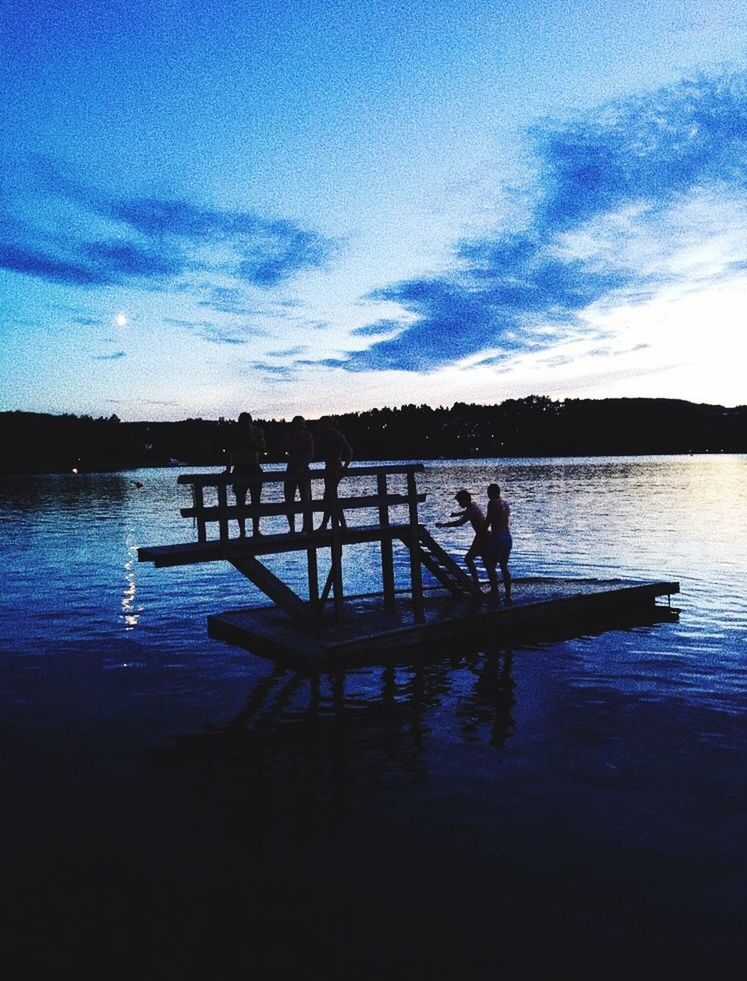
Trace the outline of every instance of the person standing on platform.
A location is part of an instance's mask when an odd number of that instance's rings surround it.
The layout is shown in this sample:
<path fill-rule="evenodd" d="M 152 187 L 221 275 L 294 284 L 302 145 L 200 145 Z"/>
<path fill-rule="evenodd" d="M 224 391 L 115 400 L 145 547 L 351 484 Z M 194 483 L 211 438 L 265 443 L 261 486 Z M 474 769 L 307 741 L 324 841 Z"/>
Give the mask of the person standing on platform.
<path fill-rule="evenodd" d="M 346 520 L 338 498 L 338 485 L 345 469 L 349 466 L 352 459 L 352 448 L 343 434 L 332 425 L 330 420 L 327 416 L 320 418 L 317 434 L 317 450 L 324 463 L 325 478 L 324 495 L 325 511 L 318 531 L 324 531 L 334 514 L 342 528 L 347 528 Z"/>
<path fill-rule="evenodd" d="M 243 479 L 234 481 L 232 485 L 237 505 L 241 508 L 245 507 L 247 491 L 249 491 L 252 506 L 260 505 L 262 491 L 262 480 L 251 480 L 246 478 L 260 476 L 263 472 L 259 462 L 266 449 L 263 430 L 254 424 L 250 413 L 244 411 L 239 415 L 228 466 L 226 472 Z M 253 534 L 257 536 L 261 535 L 258 515 L 252 518 Z M 238 519 L 241 538 L 246 537 L 245 516 Z"/>
<path fill-rule="evenodd" d="M 472 500 L 471 493 L 463 489 L 456 493 L 455 498 L 463 510 L 450 514 L 456 520 L 445 522 L 436 522 L 436 527 L 441 528 L 461 526 L 469 522 L 472 526 L 475 534 L 473 541 L 465 556 L 464 560 L 475 584 L 480 585 L 475 560 L 479 555 L 485 563 L 484 550 L 486 538 L 485 524 L 486 518 L 478 504 Z"/>
<path fill-rule="evenodd" d="M 505 592 L 506 605 L 512 604 L 511 591 L 511 578 L 508 566 L 509 557 L 512 547 L 512 537 L 509 529 L 510 505 L 501 497 L 500 486 L 496 483 L 491 483 L 488 487 L 488 502 L 485 529 L 487 536 L 484 553 L 484 559 L 491 585 L 490 594 L 497 599 L 498 591 L 496 564 L 500 565 Z"/>
<path fill-rule="evenodd" d="M 287 457 L 286 478 L 284 484 L 284 497 L 287 504 L 294 503 L 297 492 L 302 503 L 309 506 L 311 499 L 311 488 L 309 476 L 309 465 L 314 456 L 314 441 L 311 433 L 306 426 L 304 417 L 298 415 L 293 418 L 290 430 L 283 444 L 283 450 Z M 312 514 L 310 510 L 303 513 L 303 532 L 307 533 L 312 531 Z M 295 513 L 287 515 L 290 533 L 295 533 Z"/>

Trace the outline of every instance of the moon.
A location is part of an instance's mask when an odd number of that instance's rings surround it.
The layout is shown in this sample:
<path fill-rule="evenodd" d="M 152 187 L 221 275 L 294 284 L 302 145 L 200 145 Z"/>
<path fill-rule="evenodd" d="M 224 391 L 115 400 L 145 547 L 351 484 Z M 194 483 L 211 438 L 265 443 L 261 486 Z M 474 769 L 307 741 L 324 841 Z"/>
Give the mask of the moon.
<path fill-rule="evenodd" d="M 127 316 L 123 313 L 118 313 L 115 318 L 116 325 L 119 327 L 124 327 L 128 324 L 128 320 Z"/>

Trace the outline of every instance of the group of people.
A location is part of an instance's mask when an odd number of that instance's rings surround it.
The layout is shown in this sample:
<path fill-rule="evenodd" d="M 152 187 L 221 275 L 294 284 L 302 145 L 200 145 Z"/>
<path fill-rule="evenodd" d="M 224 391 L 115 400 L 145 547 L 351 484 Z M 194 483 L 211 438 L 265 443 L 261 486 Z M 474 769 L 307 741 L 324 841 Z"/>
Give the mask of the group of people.
<path fill-rule="evenodd" d="M 287 504 L 294 503 L 297 494 L 302 504 L 311 505 L 311 491 L 309 467 L 316 454 L 324 461 L 324 497 L 325 509 L 319 531 L 325 530 L 334 513 L 341 527 L 346 527 L 345 517 L 337 497 L 337 488 L 343 473 L 352 460 L 352 448 L 343 434 L 333 426 L 327 416 L 321 419 L 316 428 L 316 439 L 307 426 L 304 417 L 297 415 L 293 419 L 283 444 L 283 451 L 287 460 L 284 484 L 284 498 Z M 263 430 L 255 424 L 249 412 L 239 414 L 237 430 L 231 448 L 226 472 L 237 478 L 232 485 L 237 505 L 244 507 L 249 493 L 252 506 L 260 505 L 263 484 L 255 478 L 263 473 L 260 458 L 267 451 Z M 314 529 L 311 507 L 303 513 L 303 532 L 308 533 Z M 259 515 L 252 516 L 253 535 L 261 536 Z M 296 533 L 295 513 L 290 513 L 288 519 L 290 533 Z M 246 536 L 246 520 L 242 515 L 239 519 L 240 537 Z"/>
<path fill-rule="evenodd" d="M 341 478 L 352 459 L 352 448 L 343 434 L 332 425 L 329 418 L 322 416 L 312 435 L 303 416 L 297 415 L 293 419 L 283 444 L 283 451 L 287 459 L 284 483 L 284 499 L 287 504 L 294 503 L 297 496 L 308 509 L 303 511 L 303 533 L 314 531 L 311 504 L 310 462 L 317 456 L 324 461 L 324 512 L 318 531 L 325 531 L 334 514 L 341 528 L 347 527 L 344 513 L 338 499 L 337 490 Z M 462 489 L 454 496 L 462 510 L 451 513 L 451 521 L 435 523 L 438 528 L 454 527 L 470 523 L 474 531 L 474 539 L 465 556 L 465 562 L 474 581 L 480 583 L 475 559 L 481 558 L 489 578 L 491 595 L 498 596 L 497 566 L 501 569 L 507 604 L 511 603 L 511 577 L 507 566 L 513 541 L 509 528 L 510 507 L 502 497 L 499 485 L 492 482 L 487 489 L 488 502 L 485 513 L 473 499 L 469 491 Z M 237 428 L 226 471 L 235 478 L 232 485 L 237 504 L 244 508 L 248 492 L 253 506 L 261 503 L 262 481 L 255 479 L 263 473 L 259 458 L 266 452 L 264 433 L 247 411 L 239 415 Z M 253 535 L 261 536 L 259 515 L 252 516 Z M 296 533 L 296 520 L 294 512 L 287 515 L 290 533 Z M 240 536 L 246 536 L 246 520 L 242 515 L 239 519 Z"/>
<path fill-rule="evenodd" d="M 485 567 L 489 579 L 491 596 L 498 597 L 498 581 L 496 567 L 500 566 L 504 586 L 506 603 L 511 605 L 511 579 L 508 562 L 512 546 L 512 538 L 509 528 L 510 506 L 501 496 L 500 485 L 491 482 L 487 489 L 488 502 L 485 513 L 472 498 L 470 492 L 464 489 L 458 491 L 455 498 L 463 510 L 451 513 L 451 521 L 435 523 L 438 528 L 454 527 L 470 523 L 474 532 L 474 539 L 465 556 L 465 562 L 475 583 L 480 584 L 475 560 L 480 557 Z"/>

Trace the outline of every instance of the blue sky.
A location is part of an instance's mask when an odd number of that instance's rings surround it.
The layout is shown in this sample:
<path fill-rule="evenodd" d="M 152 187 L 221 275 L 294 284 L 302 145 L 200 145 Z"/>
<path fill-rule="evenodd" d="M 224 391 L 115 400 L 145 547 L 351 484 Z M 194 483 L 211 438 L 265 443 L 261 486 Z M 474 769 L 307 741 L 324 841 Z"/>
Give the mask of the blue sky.
<path fill-rule="evenodd" d="M 0 408 L 119 416 L 126 420 L 236 417 L 244 408 L 267 418 L 414 403 L 440 405 L 542 394 L 554 397 L 661 396 L 734 405 L 746 403 L 747 175 L 747 2 L 491 2 L 256 2 L 161 0 L 95 3 L 0 0 L 0 147 Z"/>

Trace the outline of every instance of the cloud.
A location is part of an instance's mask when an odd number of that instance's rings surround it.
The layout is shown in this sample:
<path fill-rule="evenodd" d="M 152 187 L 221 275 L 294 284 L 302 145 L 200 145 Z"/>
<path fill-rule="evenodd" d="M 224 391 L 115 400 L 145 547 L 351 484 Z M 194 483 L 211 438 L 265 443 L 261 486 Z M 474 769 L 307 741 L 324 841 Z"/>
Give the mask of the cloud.
<path fill-rule="evenodd" d="M 274 357 L 296 357 L 308 350 L 305 345 L 297 345 L 285 349 L 277 350 L 268 352 L 268 355 Z"/>
<path fill-rule="evenodd" d="M 14 216 L 8 196 L 5 213 L 0 213 L 0 267 L 53 282 L 77 286 L 131 284 L 155 290 L 180 286 L 180 277 L 210 274 L 235 281 L 233 307 L 226 312 L 236 312 L 246 286 L 267 291 L 280 286 L 302 271 L 323 267 L 337 253 L 338 243 L 289 219 L 264 216 L 251 211 L 208 208 L 186 201 L 148 197 L 133 199 L 115 197 L 84 185 L 49 158 L 36 156 L 27 161 L 40 218 L 38 225 L 23 224 Z M 96 228 L 111 234 L 95 235 Z M 221 310 L 219 293 L 216 309 Z"/>
<path fill-rule="evenodd" d="M 258 336 L 266 336 L 267 332 L 260 328 L 241 326 L 229 326 L 221 325 L 205 320 L 195 321 L 176 318 L 164 318 L 165 323 L 195 332 L 204 339 L 213 343 L 228 345 L 240 345 L 248 343 L 249 339 Z"/>
<path fill-rule="evenodd" d="M 538 124 L 527 134 L 535 157 L 534 184 L 529 190 L 530 206 L 521 226 L 458 242 L 454 252 L 452 269 L 440 276 L 402 281 L 378 290 L 369 298 L 401 305 L 402 322 L 382 321 L 358 328 L 353 333 L 360 337 L 392 334 L 344 357 L 323 362 L 350 370 L 430 371 L 484 351 L 497 363 L 511 353 L 546 347 L 592 330 L 582 314 L 595 304 L 640 300 L 649 297 L 663 284 L 696 275 L 711 278 L 742 267 L 747 258 L 747 236 L 740 230 L 747 208 L 747 73 L 731 73 L 712 78 L 698 78 L 642 97 L 608 105 L 593 113 Z"/>
<path fill-rule="evenodd" d="M 113 278 L 93 264 L 82 261 L 69 261 L 63 257 L 51 255 L 41 249 L 2 241 L 0 245 L 0 268 L 57 283 L 79 286 L 108 285 L 114 282 Z"/>
<path fill-rule="evenodd" d="M 290 381 L 295 379 L 296 374 L 293 366 L 283 365 L 277 365 L 262 361 L 252 361 L 245 363 L 245 367 L 249 369 L 253 374 L 259 374 L 278 382 Z"/>

